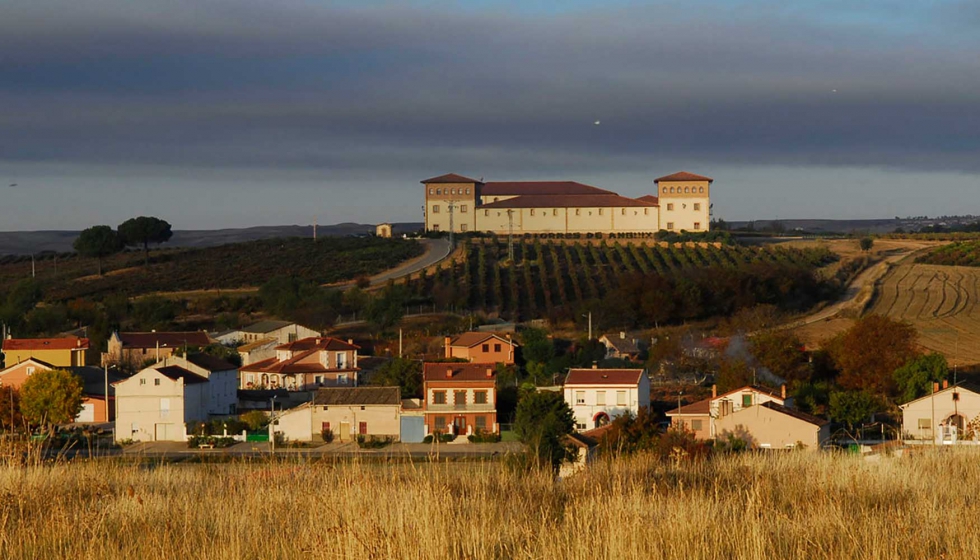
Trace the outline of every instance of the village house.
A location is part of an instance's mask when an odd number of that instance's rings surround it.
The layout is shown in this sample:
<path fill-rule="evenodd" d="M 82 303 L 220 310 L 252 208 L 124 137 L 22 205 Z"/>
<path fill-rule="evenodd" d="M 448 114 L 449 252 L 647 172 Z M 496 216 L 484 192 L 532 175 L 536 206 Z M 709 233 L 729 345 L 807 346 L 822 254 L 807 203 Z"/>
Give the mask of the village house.
<path fill-rule="evenodd" d="M 903 417 L 903 435 L 904 439 L 932 441 L 948 444 L 963 440 L 972 433 L 980 432 L 980 385 L 969 382 L 962 382 L 952 386 L 945 380 L 941 389 L 938 383 L 934 384 L 932 393 L 928 395 L 901 405 Z"/>
<path fill-rule="evenodd" d="M 791 405 L 791 399 L 787 399 L 784 385 L 778 391 L 762 386 L 746 386 L 718 395 L 716 386 L 712 386 L 712 397 L 680 407 L 666 413 L 671 420 L 671 425 L 675 428 L 683 429 L 693 432 L 698 439 L 712 439 L 717 436 L 716 421 L 719 417 L 732 414 L 743 409 L 769 402 L 773 402 L 780 405 Z"/>
<path fill-rule="evenodd" d="M 216 335 L 215 339 L 225 345 L 242 344 L 249 344 L 273 338 L 279 344 L 284 344 L 306 338 L 321 336 L 320 332 L 289 321 L 271 320 L 263 320 L 241 328 L 228 331 Z"/>
<path fill-rule="evenodd" d="M 272 389 L 283 388 L 293 391 L 312 390 L 321 387 L 355 387 L 358 383 L 358 346 L 351 341 L 344 341 L 330 337 L 312 337 L 277 346 L 275 357 L 245 365 L 240 368 L 240 389 Z"/>
<path fill-rule="evenodd" d="M 292 441 L 306 441 L 319 440 L 324 430 L 330 430 L 337 442 L 353 441 L 358 435 L 400 438 L 400 412 L 402 401 L 399 387 L 351 387 L 347 388 L 321 388 L 316 391 L 313 402 L 304 404 L 276 415 L 278 422 L 276 430 Z"/>
<path fill-rule="evenodd" d="M 629 413 L 636 415 L 640 409 L 650 405 L 650 383 L 645 369 L 602 369 L 595 367 L 588 369 L 571 369 L 566 377 L 563 389 L 564 397 L 574 414 L 576 429 L 580 431 L 595 428 L 607 424 L 617 417 Z"/>
<path fill-rule="evenodd" d="M 184 368 L 173 365 L 165 366 L 161 364 L 146 368 L 131 377 L 114 383 L 117 402 L 117 412 L 115 436 L 116 440 L 150 441 L 185 441 L 186 422 L 207 421 L 210 400 L 208 379 Z"/>
<path fill-rule="evenodd" d="M 35 358 L 55 367 L 78 367 L 97 363 L 97 356 L 90 347 L 90 342 L 88 338 L 66 337 L 64 338 L 36 338 L 24 339 L 10 338 L 3 340 L 2 351 L 4 358 L 3 366 L 10 366 L 24 361 L 29 358 Z"/>
<path fill-rule="evenodd" d="M 212 339 L 204 331 L 178 332 L 154 332 L 114 332 L 108 342 L 108 351 L 104 359 L 106 363 L 118 365 L 125 368 L 137 369 L 149 364 L 156 363 L 173 354 L 178 350 L 202 348 L 212 343 Z"/>
<path fill-rule="evenodd" d="M 628 336 L 626 332 L 621 332 L 617 334 L 606 334 L 601 336 L 598 341 L 606 347 L 606 359 L 614 359 L 637 360 L 642 351 L 636 338 Z"/>
<path fill-rule="evenodd" d="M 267 338 L 252 343 L 241 345 L 236 349 L 241 359 L 242 366 L 248 365 L 275 357 L 276 353 L 276 348 L 281 344 L 276 338 Z"/>
<path fill-rule="evenodd" d="M 105 368 L 94 366 L 59 367 L 35 358 L 27 359 L 0 371 L 0 386 L 13 388 L 19 390 L 31 375 L 37 372 L 54 369 L 63 369 L 69 371 L 78 377 L 83 387 L 82 398 L 82 409 L 73 421 L 83 423 L 102 423 L 111 422 L 115 417 L 115 394 L 112 383 L 125 378 L 116 368 Z"/>
<path fill-rule="evenodd" d="M 181 356 L 168 356 L 158 365 L 167 366 L 176 365 L 205 378 L 209 380 L 207 411 L 208 415 L 217 415 L 234 414 L 237 410 L 237 391 L 239 386 L 238 371 L 237 366 L 219 358 L 203 353 L 194 353 L 185 358 Z"/>
<path fill-rule="evenodd" d="M 743 407 L 736 411 L 724 414 L 715 420 L 716 438 L 735 437 L 745 442 L 750 449 L 776 450 L 781 449 L 797 449 L 818 450 L 830 439 L 830 425 L 829 421 L 783 406 L 773 400 L 768 400 L 756 406 Z"/>
<path fill-rule="evenodd" d="M 423 410 L 426 435 L 437 433 L 450 433 L 460 436 L 469 435 L 478 432 L 499 433 L 496 414 L 495 363 L 425 363 L 423 369 L 423 383 L 424 393 Z"/>
<path fill-rule="evenodd" d="M 487 363 L 501 363 L 507 365 L 513 364 L 515 360 L 515 347 L 518 346 L 509 335 L 505 337 L 493 332 L 466 332 L 454 338 L 445 337 L 445 357 L 462 359 L 470 362 Z"/>

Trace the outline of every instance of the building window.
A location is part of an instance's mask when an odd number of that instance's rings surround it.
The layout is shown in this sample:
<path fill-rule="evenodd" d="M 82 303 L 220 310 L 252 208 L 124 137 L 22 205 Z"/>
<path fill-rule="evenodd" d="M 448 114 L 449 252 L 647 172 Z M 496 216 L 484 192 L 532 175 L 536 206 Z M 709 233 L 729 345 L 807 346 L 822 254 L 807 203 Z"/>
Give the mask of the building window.
<path fill-rule="evenodd" d="M 604 209 L 600 208 L 598 210 L 598 215 L 602 216 L 603 214 L 603 210 Z"/>
<path fill-rule="evenodd" d="M 695 222 L 693 225 L 693 229 L 696 231 L 701 229 L 701 227 L 700 222 Z"/>
<path fill-rule="evenodd" d="M 160 380 L 159 378 L 155 378 L 154 380 L 154 384 L 155 386 L 159 386 L 160 384 Z"/>
<path fill-rule="evenodd" d="M 346 374 L 339 374 L 337 377 L 337 384 L 340 385 L 348 385 L 348 375 Z"/>
<path fill-rule="evenodd" d="M 442 416 L 435 416 L 435 429 L 438 431 L 442 431 L 446 429 L 446 418 Z"/>
<path fill-rule="evenodd" d="M 467 213 L 468 211 L 467 205 L 460 205 L 460 212 L 463 213 Z"/>
<path fill-rule="evenodd" d="M 672 203 L 668 203 L 667 206 L 667 210 L 669 211 L 673 211 L 674 209 L 674 204 Z"/>
<path fill-rule="evenodd" d="M 439 205 L 433 205 L 432 212 L 433 213 L 438 213 L 440 212 L 439 207 Z"/>
<path fill-rule="evenodd" d="M 535 215 L 535 211 L 534 209 L 530 209 L 530 215 L 533 216 Z"/>
<path fill-rule="evenodd" d="M 475 419 L 475 429 L 481 431 L 485 431 L 487 427 L 487 422 L 485 416 L 476 416 Z"/>
<path fill-rule="evenodd" d="M 621 215 L 626 215 L 626 208 L 622 208 L 621 211 Z"/>
<path fill-rule="evenodd" d="M 454 189 L 449 190 L 450 194 L 454 195 L 456 194 L 456 190 Z"/>
<path fill-rule="evenodd" d="M 466 390 L 458 390 L 454 392 L 454 405 L 459 407 L 466 404 Z"/>
<path fill-rule="evenodd" d="M 440 226 L 438 224 L 434 224 L 432 227 L 433 232 L 434 231 L 438 231 L 440 230 Z"/>
<path fill-rule="evenodd" d="M 488 395 L 487 391 L 474 391 L 474 404 L 488 404 Z"/>
<path fill-rule="evenodd" d="M 501 348 L 501 344 L 497 343 L 495 344 L 494 345 L 494 352 L 501 352 L 502 346 Z"/>
<path fill-rule="evenodd" d="M 483 344 L 482 347 L 482 352 L 486 353 L 489 352 L 490 347 L 489 344 Z"/>
<path fill-rule="evenodd" d="M 30 376 L 31 375 L 35 372 L 35 367 L 31 366 L 26 368 L 26 375 Z"/>
<path fill-rule="evenodd" d="M 672 195 L 674 192 L 674 187 L 669 187 L 671 188 L 669 190 Z"/>
<path fill-rule="evenodd" d="M 691 427 L 693 431 L 701 431 L 703 426 L 702 424 L 703 420 L 692 420 L 691 423 Z"/>
<path fill-rule="evenodd" d="M 931 420 L 928 418 L 918 418 L 918 429 L 923 430 L 927 430 L 931 429 Z"/>
<path fill-rule="evenodd" d="M 684 187 L 684 193 L 689 193 L 690 191 L 691 190 L 687 187 Z"/>
<path fill-rule="evenodd" d="M 471 194 L 471 189 L 469 188 L 466 189 L 466 193 L 467 195 Z"/>
<path fill-rule="evenodd" d="M 146 379 L 140 379 L 140 385 L 145 385 L 146 383 Z"/>
<path fill-rule="evenodd" d="M 699 190 L 700 193 L 704 193 L 704 187 L 700 187 Z"/>
<path fill-rule="evenodd" d="M 461 224 L 461 226 L 460 227 L 462 232 L 464 232 L 468 231 L 468 224 Z"/>
<path fill-rule="evenodd" d="M 694 211 L 700 211 L 701 207 L 700 203 L 694 203 Z"/>
<path fill-rule="evenodd" d="M 749 394 L 743 394 L 742 397 L 742 406 L 745 407 L 751 407 L 753 404 L 753 396 L 750 392 Z"/>
<path fill-rule="evenodd" d="M 674 223 L 672 222 L 667 222 L 667 229 L 669 230 L 673 230 L 674 228 Z"/>
<path fill-rule="evenodd" d="M 488 217 L 490 213 L 489 210 L 485 210 L 485 216 L 487 216 Z"/>
<path fill-rule="evenodd" d="M 596 396 L 596 405 L 599 406 L 605 406 L 606 402 L 606 392 L 604 391 L 597 391 Z"/>
<path fill-rule="evenodd" d="M 627 406 L 627 391 L 617 391 L 617 406 Z"/>
<path fill-rule="evenodd" d="M 359 434 L 364 435 L 366 435 L 368 432 L 367 426 L 367 422 L 359 422 Z"/>
<path fill-rule="evenodd" d="M 585 403 L 585 391 L 575 391 L 575 401 L 576 405 L 584 405 Z"/>
<path fill-rule="evenodd" d="M 438 195 L 442 194 L 442 193 L 441 189 L 436 189 L 436 194 Z"/>
<path fill-rule="evenodd" d="M 429 191 L 429 195 L 433 195 L 434 193 L 434 189 L 430 188 Z"/>
<path fill-rule="evenodd" d="M 643 209 L 644 215 L 648 215 L 648 208 L 645 208 Z"/>
<path fill-rule="evenodd" d="M 580 215 L 580 209 L 576 209 L 575 211 L 575 215 L 578 216 Z"/>
<path fill-rule="evenodd" d="M 446 391 L 433 391 L 433 404 L 446 404 Z"/>

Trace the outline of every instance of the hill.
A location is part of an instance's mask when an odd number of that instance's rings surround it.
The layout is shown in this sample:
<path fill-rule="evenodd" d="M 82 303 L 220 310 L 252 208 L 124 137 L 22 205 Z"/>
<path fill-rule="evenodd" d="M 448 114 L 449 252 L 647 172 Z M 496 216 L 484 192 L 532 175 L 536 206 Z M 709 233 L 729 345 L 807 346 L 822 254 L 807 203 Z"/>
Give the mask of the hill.
<path fill-rule="evenodd" d="M 292 237 L 313 237 L 313 226 L 284 225 L 210 230 L 175 230 L 172 238 L 165 246 L 170 247 L 211 247 L 234 243 L 264 239 Z M 26 255 L 45 252 L 72 252 L 72 244 L 78 235 L 78 231 L 64 231 L 48 230 L 46 231 L 14 232 L 0 232 L 0 255 Z M 317 226 L 317 237 L 359 235 L 374 232 L 374 225 L 351 223 Z M 397 234 L 416 231 L 422 227 L 422 223 L 395 223 L 394 228 Z"/>

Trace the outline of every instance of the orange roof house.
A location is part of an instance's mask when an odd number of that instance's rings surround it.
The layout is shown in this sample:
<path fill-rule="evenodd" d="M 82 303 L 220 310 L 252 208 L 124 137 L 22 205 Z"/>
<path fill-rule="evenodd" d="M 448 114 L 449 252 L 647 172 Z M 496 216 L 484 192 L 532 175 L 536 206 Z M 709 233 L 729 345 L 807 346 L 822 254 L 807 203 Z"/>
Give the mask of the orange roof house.
<path fill-rule="evenodd" d="M 320 387 L 350 387 L 357 386 L 357 376 L 359 371 L 357 351 L 361 348 L 350 341 L 345 341 L 331 337 L 311 337 L 276 346 L 276 356 L 240 367 L 240 389 L 270 389 L 285 388 L 289 390 L 308 390 Z"/>
<path fill-rule="evenodd" d="M 451 433 L 461 436 L 482 432 L 500 433 L 496 414 L 495 363 L 462 363 L 440 362 L 438 363 L 425 363 L 423 369 L 423 411 L 426 430 L 426 434 L 441 433 Z"/>
<path fill-rule="evenodd" d="M 490 332 L 466 332 L 454 338 L 445 337 L 445 357 L 462 359 L 472 362 L 513 364 L 515 360 L 514 356 L 516 344 L 509 335 L 503 336 L 499 334 Z"/>
<path fill-rule="evenodd" d="M 10 366 L 33 357 L 57 367 L 77 367 L 92 364 L 94 357 L 91 352 L 89 338 L 66 337 L 57 338 L 7 339 L 3 341 L 2 349 L 5 356 L 5 365 Z"/>

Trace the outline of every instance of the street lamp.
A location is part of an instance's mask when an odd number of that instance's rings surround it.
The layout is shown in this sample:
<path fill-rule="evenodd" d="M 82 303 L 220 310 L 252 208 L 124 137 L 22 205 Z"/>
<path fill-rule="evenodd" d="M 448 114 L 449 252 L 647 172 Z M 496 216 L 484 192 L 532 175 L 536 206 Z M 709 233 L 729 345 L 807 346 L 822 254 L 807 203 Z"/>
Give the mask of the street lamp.
<path fill-rule="evenodd" d="M 593 337 L 592 334 L 592 315 L 591 311 L 587 313 L 589 314 L 583 314 L 582 316 L 583 318 L 587 317 L 588 319 L 588 339 L 591 341 Z"/>

